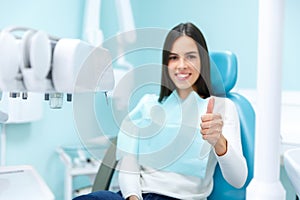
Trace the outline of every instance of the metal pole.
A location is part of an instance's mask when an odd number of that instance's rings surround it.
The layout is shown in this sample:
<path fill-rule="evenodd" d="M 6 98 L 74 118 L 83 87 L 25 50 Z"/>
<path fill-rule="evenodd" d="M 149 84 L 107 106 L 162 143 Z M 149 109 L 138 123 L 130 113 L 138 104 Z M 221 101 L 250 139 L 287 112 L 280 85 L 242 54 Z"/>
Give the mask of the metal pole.
<path fill-rule="evenodd" d="M 281 82 L 282 56 L 283 13 L 284 4 L 283 0 L 259 0 L 259 23 L 258 48 L 257 81 L 257 96 L 258 102 L 256 122 L 255 149 L 254 172 L 254 177 L 247 189 L 246 195 L 248 200 L 281 200 L 285 199 L 285 191 L 279 179 L 280 171 L 280 136 Z"/>

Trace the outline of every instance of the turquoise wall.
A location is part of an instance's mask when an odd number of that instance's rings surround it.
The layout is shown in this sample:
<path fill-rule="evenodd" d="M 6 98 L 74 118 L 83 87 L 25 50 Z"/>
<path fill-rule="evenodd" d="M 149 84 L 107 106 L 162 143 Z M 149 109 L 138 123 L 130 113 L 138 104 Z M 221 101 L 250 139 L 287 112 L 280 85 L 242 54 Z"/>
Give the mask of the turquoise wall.
<path fill-rule="evenodd" d="M 132 0 L 132 7 L 136 28 L 156 27 L 169 29 L 180 22 L 192 21 L 204 31 L 210 51 L 227 50 L 235 52 L 238 58 L 239 66 L 238 88 L 256 88 L 257 37 L 258 1 L 240 1 L 236 0 L 224 1 L 212 0 L 208 1 L 200 0 L 153 0 L 149 1 L 143 0 Z M 51 110 L 46 102 L 44 102 L 44 114 L 42 119 L 36 122 L 20 124 L 7 124 L 7 165 L 29 164 L 35 167 L 55 194 L 57 200 L 63 200 L 63 185 L 64 167 L 55 150 L 62 145 L 80 144 L 73 118 L 73 109 L 71 103 L 64 103 L 62 110 Z M 14 0 L 0 0 L 0 29 L 10 25 L 21 25 L 44 30 L 51 34 L 61 37 L 80 38 L 82 29 L 82 20 L 84 8 L 84 0 L 28 0 L 24 1 Z M 285 12 L 283 62 L 283 78 L 282 87 L 286 90 L 300 90 L 298 75 L 300 70 L 297 60 L 298 47 L 300 46 L 300 30 L 299 21 L 300 15 L 298 11 L 300 7 L 300 1 L 285 1 Z M 106 39 L 113 37 L 119 31 L 114 0 L 102 0 L 101 21 L 101 28 Z M 160 57 L 149 57 L 145 54 L 144 57 L 131 57 L 131 62 L 137 66 L 149 61 L 160 62 Z M 96 108 L 97 116 L 107 116 L 107 124 L 111 124 L 109 114 L 99 111 L 100 107 L 105 103 L 102 95 L 95 96 L 99 103 Z"/>

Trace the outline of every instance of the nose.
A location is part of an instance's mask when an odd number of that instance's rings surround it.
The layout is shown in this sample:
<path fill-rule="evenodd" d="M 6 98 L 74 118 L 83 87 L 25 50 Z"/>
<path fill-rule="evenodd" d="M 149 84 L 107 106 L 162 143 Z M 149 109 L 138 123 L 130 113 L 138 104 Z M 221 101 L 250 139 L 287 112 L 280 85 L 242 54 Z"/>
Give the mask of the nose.
<path fill-rule="evenodd" d="M 180 69 L 186 69 L 187 67 L 186 59 L 181 57 L 178 62 L 177 68 Z"/>

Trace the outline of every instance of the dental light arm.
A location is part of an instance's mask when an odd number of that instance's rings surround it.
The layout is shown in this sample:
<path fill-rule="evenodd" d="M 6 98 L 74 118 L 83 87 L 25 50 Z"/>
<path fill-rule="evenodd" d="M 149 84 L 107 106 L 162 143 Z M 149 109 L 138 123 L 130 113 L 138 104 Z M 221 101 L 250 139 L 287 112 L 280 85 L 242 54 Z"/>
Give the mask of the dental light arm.
<path fill-rule="evenodd" d="M 135 27 L 134 20 L 131 7 L 130 0 L 115 0 L 115 2 L 117 10 L 118 19 L 121 33 L 125 33 L 125 35 L 123 34 L 121 34 L 125 36 L 123 42 L 133 43 L 136 39 Z"/>
<path fill-rule="evenodd" d="M 85 7 L 84 23 L 83 34 L 83 39 L 89 43 L 95 46 L 97 46 L 102 45 L 103 39 L 103 34 L 100 28 L 100 20 L 101 0 L 86 0 Z"/>
<path fill-rule="evenodd" d="M 102 30 L 98 27 L 100 27 L 100 22 L 101 0 L 86 0 L 85 3 L 84 22 L 83 35 L 83 39 L 89 43 L 95 46 L 101 45 L 103 41 L 103 35 Z M 131 43 L 135 41 L 136 39 L 134 20 L 131 7 L 130 0 L 115 0 L 115 3 L 117 12 L 119 28 L 121 33 L 130 32 L 130 34 L 125 34 L 125 37 L 122 42 L 126 42 Z"/>
<path fill-rule="evenodd" d="M 88 43 L 78 39 L 60 38 L 49 36 L 46 32 L 23 27 L 10 27 L 0 32 L 0 92 L 10 92 L 12 97 L 17 97 L 22 93 L 25 100 L 28 92 L 37 92 L 46 94 L 45 98 L 61 98 L 64 93 L 68 94 L 68 100 L 71 100 L 71 94 L 75 93 L 94 92 L 106 92 L 114 88 L 114 79 L 111 64 L 111 57 L 109 51 L 101 47 L 96 47 Z M 24 32 L 21 37 L 13 33 L 18 32 Z"/>

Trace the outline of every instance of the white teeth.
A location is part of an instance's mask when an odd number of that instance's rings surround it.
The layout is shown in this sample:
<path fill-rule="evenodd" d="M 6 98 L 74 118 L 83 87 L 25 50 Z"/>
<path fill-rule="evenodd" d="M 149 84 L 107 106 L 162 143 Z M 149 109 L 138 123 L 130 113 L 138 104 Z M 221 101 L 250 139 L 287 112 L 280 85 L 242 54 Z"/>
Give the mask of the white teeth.
<path fill-rule="evenodd" d="M 185 78 L 188 77 L 189 74 L 177 74 L 177 77 L 181 78 Z"/>

